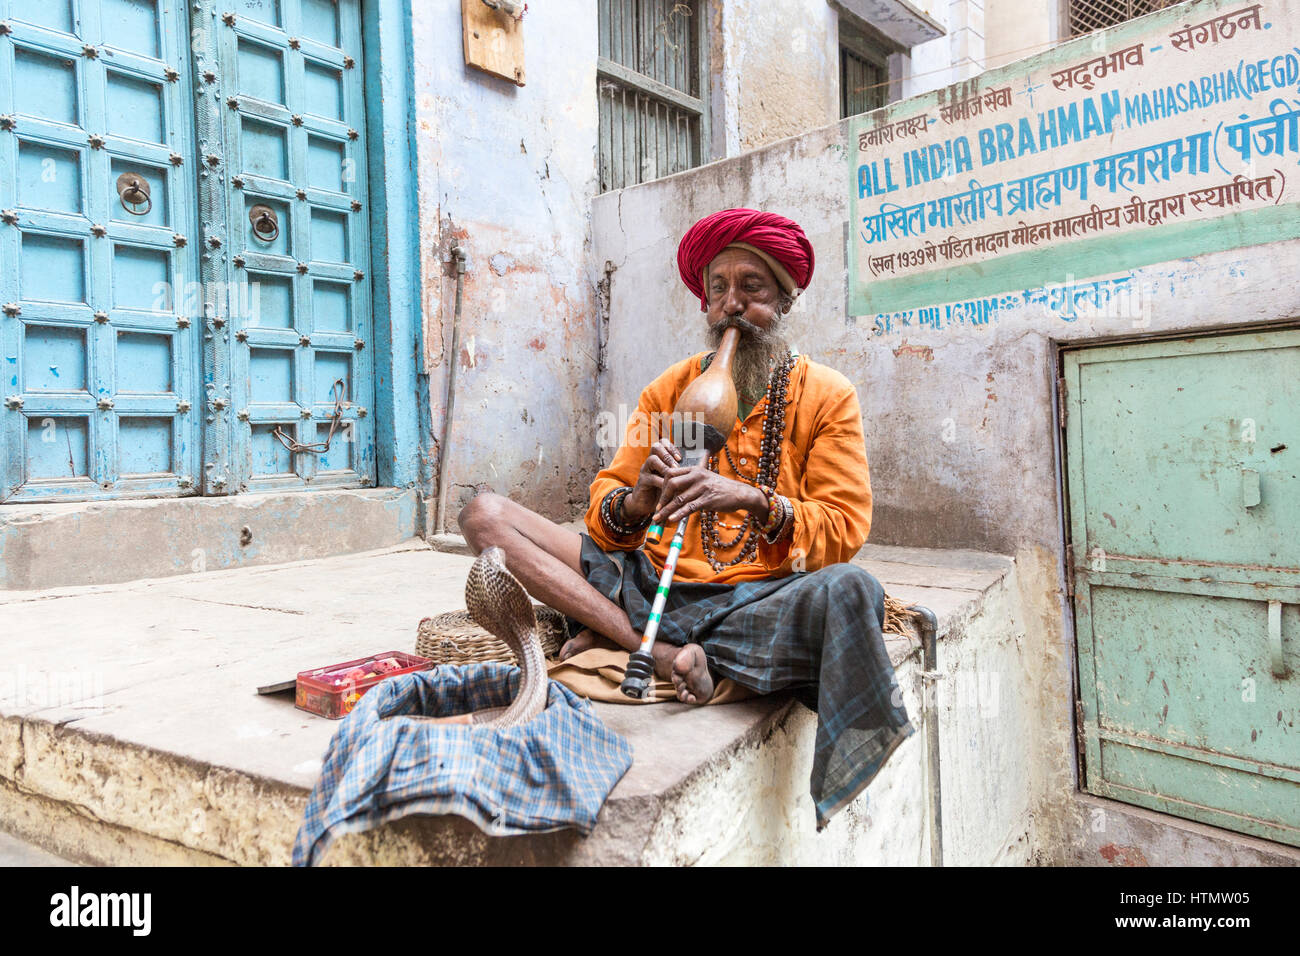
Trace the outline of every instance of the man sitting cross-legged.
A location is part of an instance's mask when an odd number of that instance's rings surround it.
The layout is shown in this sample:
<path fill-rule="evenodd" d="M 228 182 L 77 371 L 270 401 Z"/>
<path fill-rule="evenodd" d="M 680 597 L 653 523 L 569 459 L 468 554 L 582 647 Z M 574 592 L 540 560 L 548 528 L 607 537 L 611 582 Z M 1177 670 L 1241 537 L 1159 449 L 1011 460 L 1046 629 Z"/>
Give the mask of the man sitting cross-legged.
<path fill-rule="evenodd" d="M 475 554 L 495 544 L 505 550 L 507 566 L 534 598 L 560 611 L 583 628 L 560 650 L 563 658 L 587 649 L 601 634 L 631 652 L 639 647 L 669 546 L 669 537 L 648 546 L 644 533 L 652 520 L 669 529 L 686 520 L 686 534 L 654 650 L 657 674 L 673 681 L 680 701 L 707 703 L 717 678 L 727 677 L 759 694 L 788 689 L 820 715 L 811 787 L 819 828 L 864 789 L 899 743 L 912 733 L 882 637 L 884 591 L 868 571 L 848 563 L 868 537 L 871 495 L 858 394 L 846 377 L 791 350 L 783 334 L 784 317 L 813 274 L 813 250 L 798 224 L 773 214 L 733 208 L 705 218 L 690 229 L 679 246 L 678 263 L 682 280 L 700 299 L 710 343 L 716 348 L 726 327 L 742 330 L 732 369 L 741 407 L 723 453 L 703 466 L 683 469 L 670 439 L 646 440 L 646 422 L 666 421 L 685 387 L 706 369 L 713 353 L 701 353 L 671 366 L 644 389 L 625 443 L 592 483 L 585 534 L 577 535 L 501 496 L 480 493 L 460 514 L 460 527 Z"/>

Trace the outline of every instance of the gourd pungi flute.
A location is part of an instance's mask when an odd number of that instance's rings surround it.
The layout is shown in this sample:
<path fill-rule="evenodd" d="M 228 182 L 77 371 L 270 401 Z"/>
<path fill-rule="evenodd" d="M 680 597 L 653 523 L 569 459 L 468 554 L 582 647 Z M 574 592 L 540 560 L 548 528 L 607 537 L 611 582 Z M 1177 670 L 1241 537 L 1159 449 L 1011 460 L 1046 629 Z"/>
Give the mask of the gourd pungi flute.
<path fill-rule="evenodd" d="M 683 456 L 678 467 L 692 467 L 705 464 L 708 459 L 721 451 L 734 427 L 738 412 L 737 395 L 732 375 L 732 364 L 740 334 L 739 328 L 731 327 L 725 330 L 713 360 L 702 374 L 687 386 L 678 400 L 671 416 L 674 443 Z M 620 690 L 627 696 L 641 700 L 649 696 L 654 674 L 653 647 L 689 519 L 688 515 L 676 527 L 639 649 L 630 656 Z M 663 535 L 664 527 L 655 523 L 647 531 L 647 544 L 658 544 Z"/>

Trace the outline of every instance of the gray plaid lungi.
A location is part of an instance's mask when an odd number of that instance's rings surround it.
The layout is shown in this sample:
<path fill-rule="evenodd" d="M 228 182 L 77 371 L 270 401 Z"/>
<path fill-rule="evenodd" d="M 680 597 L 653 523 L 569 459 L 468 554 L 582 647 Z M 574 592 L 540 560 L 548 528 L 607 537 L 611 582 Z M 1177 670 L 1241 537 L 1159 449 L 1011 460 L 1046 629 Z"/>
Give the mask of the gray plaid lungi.
<path fill-rule="evenodd" d="M 865 569 L 849 564 L 834 564 L 813 572 L 731 585 L 673 581 L 656 640 L 676 645 L 699 643 L 704 649 L 710 670 L 760 694 L 786 690 L 819 715 L 810 788 L 820 829 L 867 786 L 900 743 L 913 733 L 880 632 L 885 613 L 883 587 Z M 588 535 L 582 534 L 581 569 L 588 582 L 626 612 L 634 629 L 644 630 L 658 585 L 659 573 L 643 551 L 604 552 Z M 582 627 L 571 619 L 566 622 L 572 635 Z"/>

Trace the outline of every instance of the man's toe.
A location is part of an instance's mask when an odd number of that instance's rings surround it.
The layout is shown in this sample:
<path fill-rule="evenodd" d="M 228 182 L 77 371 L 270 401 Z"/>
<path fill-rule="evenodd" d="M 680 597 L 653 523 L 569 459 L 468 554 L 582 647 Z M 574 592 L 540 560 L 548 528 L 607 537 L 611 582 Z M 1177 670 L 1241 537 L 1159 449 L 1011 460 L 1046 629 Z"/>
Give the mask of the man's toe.
<path fill-rule="evenodd" d="M 560 660 L 565 660 L 594 646 L 596 642 L 596 634 L 589 628 L 583 630 L 565 643 L 560 650 Z"/>

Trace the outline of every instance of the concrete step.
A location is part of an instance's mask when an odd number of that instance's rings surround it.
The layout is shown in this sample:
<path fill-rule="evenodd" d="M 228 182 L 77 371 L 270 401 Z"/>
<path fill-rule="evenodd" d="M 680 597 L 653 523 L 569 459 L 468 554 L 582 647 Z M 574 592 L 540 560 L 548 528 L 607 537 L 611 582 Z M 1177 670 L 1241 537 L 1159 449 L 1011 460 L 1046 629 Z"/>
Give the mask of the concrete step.
<path fill-rule="evenodd" d="M 216 497 L 161 498 L 130 501 L 6 505 L 0 509 L 0 590 L 25 590 L 112 583 L 313 559 L 390 547 L 419 533 L 419 496 L 411 489 L 380 488 L 323 490 Z"/>
<path fill-rule="evenodd" d="M 438 552 L 414 539 L 392 548 L 357 555 L 111 585 L 0 594 L 0 623 L 12 661 L 23 662 L 0 691 L 0 824 L 23 839 L 70 858 L 91 863 L 285 864 L 328 743 L 339 724 L 296 710 L 290 698 L 257 697 L 255 687 L 291 677 L 300 670 L 381 650 L 412 650 L 420 618 L 462 606 L 468 556 Z M 717 707 L 596 704 L 601 719 L 632 742 L 636 762 L 610 795 L 595 833 L 586 839 L 569 832 L 492 840 L 458 817 L 411 818 L 336 842 L 326 860 L 338 863 L 573 863 L 840 862 L 912 853 L 924 845 L 920 733 L 906 741 L 871 788 L 871 803 L 889 818 L 851 807 L 831 836 L 815 834 L 807 789 L 816 716 L 782 696 Z M 987 556 L 948 567 L 918 564 L 916 556 L 874 550 L 864 561 L 896 596 L 931 606 L 948 638 L 1000 625 L 980 618 L 980 607 L 997 594 L 1006 599 L 1011 560 Z M 904 637 L 888 642 L 911 714 L 922 712 L 915 690 L 915 647 Z M 963 586 L 944 589 L 939 582 L 950 572 Z"/>

